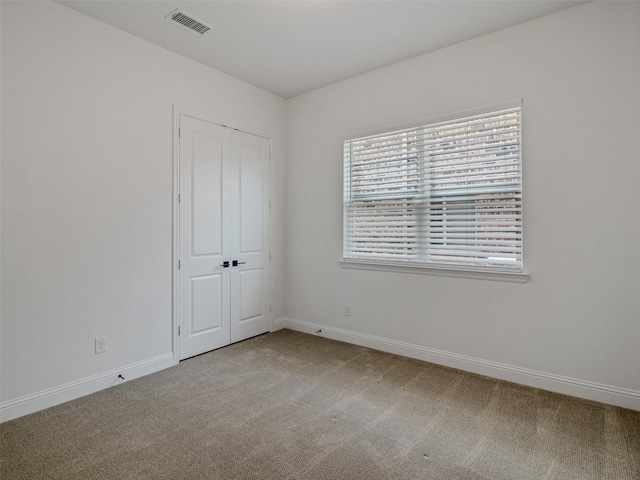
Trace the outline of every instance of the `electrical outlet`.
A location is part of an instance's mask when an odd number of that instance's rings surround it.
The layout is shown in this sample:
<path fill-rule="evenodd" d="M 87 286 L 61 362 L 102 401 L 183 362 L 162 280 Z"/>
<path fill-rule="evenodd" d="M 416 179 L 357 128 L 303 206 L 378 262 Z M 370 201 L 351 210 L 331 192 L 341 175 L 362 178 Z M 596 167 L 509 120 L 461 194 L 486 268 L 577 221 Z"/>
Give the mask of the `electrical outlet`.
<path fill-rule="evenodd" d="M 351 306 L 347 304 L 345 304 L 344 307 L 344 316 L 350 317 L 351 315 Z"/>
<path fill-rule="evenodd" d="M 95 354 L 97 354 L 106 352 L 106 337 L 100 337 L 95 339 Z"/>

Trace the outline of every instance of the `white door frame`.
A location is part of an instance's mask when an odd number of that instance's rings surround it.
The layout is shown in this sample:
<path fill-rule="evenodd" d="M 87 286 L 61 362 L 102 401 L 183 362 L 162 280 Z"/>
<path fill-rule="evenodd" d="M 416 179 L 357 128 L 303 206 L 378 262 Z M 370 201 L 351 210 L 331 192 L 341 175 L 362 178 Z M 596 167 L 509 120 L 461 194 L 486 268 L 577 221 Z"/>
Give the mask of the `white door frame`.
<path fill-rule="evenodd" d="M 172 330 L 173 364 L 177 365 L 180 361 L 178 326 L 179 312 L 179 273 L 178 269 L 179 253 L 179 206 L 178 202 L 179 184 L 179 135 L 180 115 L 186 115 L 193 118 L 237 130 L 269 140 L 270 153 L 272 149 L 272 139 L 269 134 L 237 125 L 222 122 L 212 117 L 174 104 L 173 109 L 173 196 L 172 205 L 173 209 L 172 230 Z M 271 206 L 273 194 L 271 187 L 272 181 L 271 154 L 268 161 L 270 193 L 269 202 Z M 273 306 L 273 268 L 270 268 L 270 287 L 269 291 L 270 299 L 269 303 Z M 272 214 L 270 215 L 268 227 L 269 231 L 270 245 L 273 246 Z M 273 307 L 269 313 L 270 331 L 273 331 Z"/>

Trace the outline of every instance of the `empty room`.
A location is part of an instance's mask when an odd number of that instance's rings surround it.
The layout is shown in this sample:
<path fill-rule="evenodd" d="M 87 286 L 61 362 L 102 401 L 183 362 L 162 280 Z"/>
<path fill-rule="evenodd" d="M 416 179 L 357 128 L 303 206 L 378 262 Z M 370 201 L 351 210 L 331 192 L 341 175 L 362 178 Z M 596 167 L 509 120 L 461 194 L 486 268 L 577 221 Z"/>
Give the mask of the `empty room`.
<path fill-rule="evenodd" d="M 274 1 L 0 0 L 0 298 L 0 479 L 279 479 L 640 480 L 640 187 L 640 2 L 610 0 Z"/>

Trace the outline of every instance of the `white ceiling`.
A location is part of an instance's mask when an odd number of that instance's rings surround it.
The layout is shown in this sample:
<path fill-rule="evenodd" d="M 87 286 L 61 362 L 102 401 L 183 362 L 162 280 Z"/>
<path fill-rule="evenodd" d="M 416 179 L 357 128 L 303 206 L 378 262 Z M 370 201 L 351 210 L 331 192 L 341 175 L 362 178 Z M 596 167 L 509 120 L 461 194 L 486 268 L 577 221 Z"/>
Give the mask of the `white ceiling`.
<path fill-rule="evenodd" d="M 61 4 L 283 97 L 288 98 L 425 53 L 581 4 L 585 0 L 487 0 L 401 1 L 278 1 L 104 0 L 58 0 Z M 212 26 L 211 30 L 201 35 L 165 17 L 177 8 Z"/>

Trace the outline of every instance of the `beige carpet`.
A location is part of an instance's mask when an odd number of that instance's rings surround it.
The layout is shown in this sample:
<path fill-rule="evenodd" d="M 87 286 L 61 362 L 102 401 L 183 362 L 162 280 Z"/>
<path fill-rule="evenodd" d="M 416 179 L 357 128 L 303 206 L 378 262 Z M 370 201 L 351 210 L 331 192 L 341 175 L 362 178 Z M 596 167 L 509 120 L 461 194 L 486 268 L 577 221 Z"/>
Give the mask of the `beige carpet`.
<path fill-rule="evenodd" d="M 1 480 L 26 479 L 378 479 L 542 480 L 547 479 L 640 479 L 640 413 L 469 374 L 410 359 L 286 330 L 258 337 L 181 363 L 176 367 L 1 425 Z"/>

